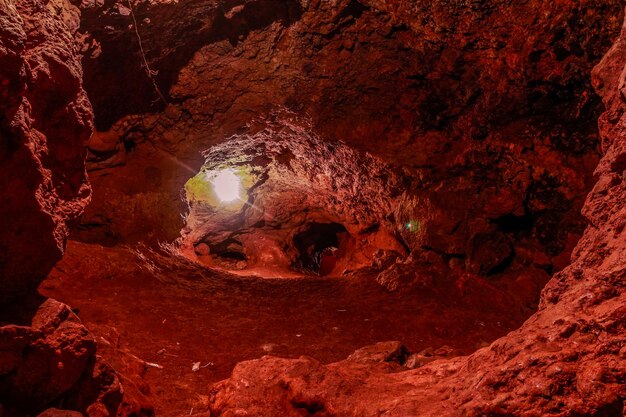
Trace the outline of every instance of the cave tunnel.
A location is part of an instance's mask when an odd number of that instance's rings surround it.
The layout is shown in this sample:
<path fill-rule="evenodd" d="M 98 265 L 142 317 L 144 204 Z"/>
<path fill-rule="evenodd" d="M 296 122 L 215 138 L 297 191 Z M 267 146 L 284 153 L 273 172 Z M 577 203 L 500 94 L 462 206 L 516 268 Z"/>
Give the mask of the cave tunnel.
<path fill-rule="evenodd" d="M 294 236 L 293 243 L 299 253 L 299 255 L 296 261 L 296 266 L 306 271 L 310 271 L 324 276 L 329 274 L 334 268 L 337 258 L 340 245 L 340 239 L 338 235 L 347 233 L 346 229 L 341 224 L 335 223 L 309 223 L 303 231 Z"/>
<path fill-rule="evenodd" d="M 625 213 L 626 101 L 622 93 L 626 62 L 622 0 L 523 1 L 275 0 L 0 0 L 0 417 L 297 416 L 562 416 L 617 417 L 626 415 Z"/>

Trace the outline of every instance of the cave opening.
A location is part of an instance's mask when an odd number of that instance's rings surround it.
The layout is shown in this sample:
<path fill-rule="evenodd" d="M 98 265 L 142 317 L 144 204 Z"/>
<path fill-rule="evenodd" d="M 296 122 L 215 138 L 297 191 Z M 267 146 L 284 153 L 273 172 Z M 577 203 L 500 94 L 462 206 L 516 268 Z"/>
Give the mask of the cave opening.
<path fill-rule="evenodd" d="M 361 154 L 343 142 L 325 142 L 316 133 L 307 119 L 282 108 L 275 113 L 275 120 L 257 120 L 265 128 L 253 134 L 236 134 L 225 141 L 202 152 L 204 163 L 196 175 L 186 181 L 182 194 L 187 210 L 181 234 L 169 247 L 172 253 L 209 267 L 215 267 L 240 274 L 255 274 L 260 277 L 280 278 L 313 275 L 338 277 L 373 267 L 375 252 L 384 253 L 387 258 L 406 258 L 408 252 L 403 242 L 398 239 L 388 213 L 393 205 L 393 194 L 398 192 L 398 179 L 389 166 L 373 156 Z M 240 259 L 226 262 L 223 253 L 241 253 Z M 225 250 L 236 242 L 238 250 Z M 343 164 L 344 170 L 335 169 Z"/>
<path fill-rule="evenodd" d="M 221 263 L 227 265 L 229 269 L 242 269 L 245 267 L 247 258 L 243 251 L 243 247 L 239 241 L 233 238 L 230 238 L 224 241 L 208 245 L 204 244 L 200 244 L 196 246 L 196 252 L 201 256 L 211 254 L 215 256 L 221 260 Z"/>
<path fill-rule="evenodd" d="M 337 260 L 341 252 L 341 241 L 345 240 L 348 235 L 346 228 L 342 225 L 337 223 L 311 223 L 306 225 L 304 229 L 296 234 L 293 239 L 293 243 L 299 254 L 294 266 L 296 268 L 311 272 L 323 276 L 330 274 L 336 266 Z"/>
<path fill-rule="evenodd" d="M 299 0 L 106 0 L 0 1 L 0 119 L 2 171 L 0 203 L 0 417 L 59 417 L 203 416 L 388 415 L 621 415 L 624 401 L 624 293 L 620 279 L 626 273 L 623 230 L 624 100 L 620 93 L 626 49 L 618 35 L 623 14 L 621 0 L 434 2 L 354 0 L 319 1 Z"/>

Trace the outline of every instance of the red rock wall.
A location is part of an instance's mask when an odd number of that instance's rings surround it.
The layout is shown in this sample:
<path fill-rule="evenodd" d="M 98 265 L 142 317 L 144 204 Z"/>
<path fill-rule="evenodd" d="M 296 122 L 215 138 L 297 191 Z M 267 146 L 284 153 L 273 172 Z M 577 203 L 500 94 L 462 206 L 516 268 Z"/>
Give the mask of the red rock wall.
<path fill-rule="evenodd" d="M 78 24 L 79 12 L 64 1 L 4 0 L 0 2 L 0 261 L 0 305 L 34 288 L 61 257 L 68 232 L 68 222 L 80 214 L 90 198 L 90 188 L 84 168 L 85 144 L 92 132 L 93 111 L 82 87 L 82 70 L 79 57 L 74 46 L 73 34 Z"/>
<path fill-rule="evenodd" d="M 85 171 L 85 144 L 92 132 L 93 111 L 82 87 L 82 68 L 73 37 L 80 19 L 80 12 L 64 0 L 0 0 L 0 415 L 8 417 L 35 415 L 51 406 L 78 411 L 88 416 L 114 417 L 122 400 L 123 391 L 115 372 L 96 355 L 96 342 L 69 307 L 52 299 L 37 300 L 36 287 L 62 255 L 68 234 L 68 223 L 80 214 L 90 199 L 91 190 Z M 46 415 L 76 415 L 69 411 L 48 410 Z"/>
<path fill-rule="evenodd" d="M 505 270 L 528 271 L 542 286 L 552 273 L 568 264 L 570 253 L 585 227 L 579 210 L 592 183 L 591 173 L 599 158 L 595 125 L 601 106 L 589 82 L 589 73 L 620 28 L 621 0 L 538 2 L 413 2 L 303 1 L 299 2 L 247 1 L 237 5 L 188 0 L 177 2 L 133 2 L 144 51 L 158 83 L 171 102 L 163 112 L 119 118 L 133 111 L 139 113 L 162 107 L 144 70 L 130 11 L 124 2 L 85 3 L 81 29 L 84 33 L 86 83 L 104 130 L 89 142 L 94 197 L 75 236 L 82 241 L 106 244 L 173 241 L 182 227 L 179 192 L 203 163 L 200 152 L 242 130 L 247 123 L 279 106 L 312 116 L 314 132 L 327 141 L 341 140 L 359 151 L 367 151 L 397 169 L 404 178 L 408 197 L 397 211 L 388 215 L 399 225 L 415 220 L 420 231 L 402 234 L 408 245 L 420 254 L 480 275 L 494 276 Z"/>
<path fill-rule="evenodd" d="M 585 202 L 584 214 L 589 224 L 575 251 L 572 264 L 552 278 L 543 292 L 539 311 L 519 329 L 470 356 L 436 362 L 413 371 L 405 371 L 396 363 L 383 362 L 376 365 L 366 365 L 353 359 L 325 366 L 309 358 L 290 360 L 267 357 L 260 360 L 241 363 L 235 368 L 232 378 L 216 386 L 212 398 L 212 416 L 232 416 L 242 409 L 255 416 L 298 416 L 304 413 L 339 416 L 375 415 L 398 416 L 547 416 L 577 416 L 618 417 L 626 414 L 626 324 L 624 279 L 626 275 L 626 209 L 626 186 L 624 180 L 626 153 L 626 100 L 622 91 L 626 78 L 626 27 L 620 38 L 594 71 L 594 83 L 608 110 L 599 118 L 604 155 L 595 172 L 597 183 Z"/>

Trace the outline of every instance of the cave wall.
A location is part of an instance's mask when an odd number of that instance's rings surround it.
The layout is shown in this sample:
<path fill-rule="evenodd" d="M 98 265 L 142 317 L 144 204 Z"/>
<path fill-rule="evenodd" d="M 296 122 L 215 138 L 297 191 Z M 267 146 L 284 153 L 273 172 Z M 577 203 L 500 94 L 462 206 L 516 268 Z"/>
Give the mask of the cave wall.
<path fill-rule="evenodd" d="M 232 120 L 240 125 L 254 112 L 273 103 L 307 110 L 335 137 L 361 139 L 369 130 L 396 145 L 388 153 L 404 146 L 403 140 L 415 139 L 415 130 L 450 130 L 462 136 L 460 127 L 470 130 L 471 137 L 484 138 L 492 126 L 506 123 L 523 115 L 573 115 L 589 108 L 589 97 L 573 98 L 589 90 L 588 72 L 601 56 L 621 23 L 620 1 L 526 2 L 513 3 L 495 0 L 480 4 L 457 1 L 414 2 L 354 1 L 348 0 L 275 2 L 268 0 L 213 2 L 185 0 L 177 2 L 161 1 L 132 3 L 146 58 L 160 88 L 171 102 L 187 101 L 187 110 L 198 117 L 224 113 L 234 106 L 241 120 Z M 151 103 L 163 107 L 145 73 L 130 9 L 125 1 L 81 2 L 87 88 L 98 115 L 99 130 L 106 130 L 127 113 L 145 113 Z M 254 87 L 253 79 L 263 86 Z"/>
<path fill-rule="evenodd" d="M 182 227 L 185 208 L 178 195 L 188 179 L 197 173 L 204 162 L 200 152 L 254 126 L 253 120 L 280 107 L 312 117 L 314 132 L 329 142 L 340 140 L 359 151 L 374 154 L 396 170 L 408 192 L 402 206 L 391 214 L 399 225 L 412 221 L 419 225 L 419 231 L 403 231 L 403 238 L 414 251 L 445 263 L 460 264 L 470 272 L 487 276 L 510 270 L 530 270 L 541 286 L 553 272 L 565 267 L 586 223 L 579 214 L 585 197 L 593 182 L 591 174 L 599 158 L 598 135 L 593 127 L 602 107 L 587 76 L 618 31 L 621 20 L 620 1 L 529 2 L 370 2 L 334 1 L 202 3 L 193 1 L 132 3 L 145 57 L 168 104 L 162 103 L 145 72 L 130 9 L 122 2 L 84 3 L 82 25 L 86 87 L 104 124 L 90 142 L 89 168 L 96 191 L 75 235 L 78 240 L 108 244 L 174 241 Z M 152 111 L 128 116 L 131 102 L 135 111 Z M 112 86 L 97 79 L 115 80 Z"/>
<path fill-rule="evenodd" d="M 626 157 L 626 143 L 624 138 L 626 101 L 621 93 L 626 79 L 626 26 L 618 40 L 594 71 L 594 84 L 607 106 L 599 122 L 604 154 L 595 172 L 596 184 L 586 200 L 583 212 L 589 224 L 574 253 L 572 264 L 554 276 L 542 293 L 540 309 L 522 327 L 470 356 L 436 362 L 408 372 L 401 359 L 379 355 L 377 364 L 364 364 L 361 355 L 353 355 L 345 361 L 325 366 L 309 358 L 291 360 L 269 357 L 239 364 L 230 379 L 219 384 L 212 391 L 211 415 L 222 416 L 236 415 L 236 410 L 244 409 L 251 415 L 273 415 L 296 416 L 306 412 L 322 415 L 351 416 L 359 415 L 522 416 L 542 416 L 551 415 L 620 417 L 626 412 L 626 340 L 623 333 L 626 328 L 624 278 L 626 274 L 626 259 L 624 162 Z"/>
<path fill-rule="evenodd" d="M 67 409 L 90 416 L 116 416 L 124 392 L 116 373 L 96 353 L 96 341 L 70 307 L 54 300 L 37 297 L 36 287 L 63 255 L 70 222 L 78 216 L 90 200 L 91 190 L 85 170 L 86 143 L 93 131 L 93 111 L 82 85 L 82 68 L 74 36 L 80 20 L 80 11 L 63 0 L 1 0 L 0 5 L 0 330 L 0 415 L 8 417 L 35 415 L 52 407 L 45 415 L 76 415 L 69 411 L 58 411 L 55 407 Z"/>
<path fill-rule="evenodd" d="M 90 165 L 100 192 L 83 223 L 82 239 L 115 243 L 174 238 L 180 229 L 178 192 L 203 162 L 198 151 L 221 141 L 276 104 L 312 115 L 315 129 L 328 140 L 342 139 L 357 149 L 374 153 L 402 172 L 412 193 L 399 216 L 413 217 L 421 207 L 429 207 L 424 233 L 415 236 L 415 248 L 449 256 L 466 257 L 470 269 L 478 246 L 466 248 L 459 242 L 513 242 L 517 253 L 530 252 L 526 260 L 546 271 L 564 265 L 577 234 L 563 237 L 556 232 L 583 226 L 576 214 L 590 178 L 586 173 L 595 162 L 596 136 L 586 125 L 599 112 L 586 75 L 620 21 L 619 2 L 490 3 L 328 2 L 214 4 L 188 1 L 138 4 L 137 17 L 143 28 L 155 22 L 146 37 L 146 55 L 169 104 L 159 113 L 128 116 L 129 108 L 153 109 L 154 88 L 141 65 L 136 49 L 119 49 L 133 68 L 123 71 L 96 63 L 108 45 L 110 35 L 128 47 L 136 46 L 137 36 L 128 28 L 130 12 L 121 2 L 80 4 L 103 21 L 102 32 L 92 33 L 96 19 L 83 19 L 83 50 L 95 63 L 89 88 L 98 107 L 114 107 L 103 119 L 103 130 L 89 141 Z M 212 413 L 231 416 L 241 407 L 259 415 L 335 414 L 444 415 L 538 415 L 555 414 L 617 416 L 624 414 L 624 268 L 623 172 L 625 167 L 623 77 L 626 58 L 623 35 L 595 71 L 595 84 L 609 110 L 600 118 L 602 158 L 595 173 L 598 181 L 583 207 L 588 226 L 575 251 L 573 264 L 555 276 L 543 292 L 540 310 L 522 328 L 473 355 L 406 371 L 396 362 L 372 366 L 353 359 L 325 367 L 311 359 L 287 360 L 268 357 L 238 365 L 233 376 L 212 391 Z M 63 1 L 0 1 L 0 120 L 2 176 L 1 232 L 3 245 L 0 275 L 3 302 L 29 292 L 62 254 L 68 221 L 81 212 L 89 198 L 81 147 L 91 133 L 92 114 L 81 85 L 81 73 L 72 35 L 78 24 L 78 12 Z M 0 369 L 2 414 L 26 407 L 33 413 L 54 402 L 97 415 L 114 415 L 122 394 L 114 373 L 94 356 L 95 343 L 67 306 L 49 300 L 19 322 L 0 327 L 3 353 L 9 352 Z M 526 235 L 509 236 L 523 226 L 528 211 L 532 220 Z M 255 13 L 266 6 L 279 12 L 255 21 Z M 98 234 L 105 223 L 118 228 L 104 237 Z M 155 46 L 158 33 L 166 33 L 165 44 Z M 101 403 L 89 411 L 91 403 L 113 397 L 112 403 Z M 97 86 L 97 77 L 114 82 Z M 55 374 L 31 372 L 56 368 Z M 104 387 L 92 382 L 106 378 Z"/>
<path fill-rule="evenodd" d="M 0 4 L 0 164 L 2 172 L 0 179 L 0 284 L 2 288 L 0 304 L 33 289 L 61 257 L 68 232 L 68 222 L 78 216 L 89 201 L 91 191 L 85 170 L 85 145 L 93 130 L 93 112 L 82 85 L 82 70 L 79 56 L 74 45 L 73 34 L 79 26 L 80 12 L 63 1 L 26 1 L 14 2 L 6 0 Z"/>

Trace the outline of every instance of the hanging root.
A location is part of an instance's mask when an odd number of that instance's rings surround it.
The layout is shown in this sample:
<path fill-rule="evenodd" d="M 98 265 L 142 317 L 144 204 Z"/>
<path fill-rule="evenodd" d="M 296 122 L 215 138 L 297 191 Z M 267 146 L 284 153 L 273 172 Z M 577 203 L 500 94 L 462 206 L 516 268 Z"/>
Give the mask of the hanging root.
<path fill-rule="evenodd" d="M 158 72 L 153 70 L 149 67 L 143 47 L 142 40 L 138 30 L 138 25 L 135 16 L 133 7 L 131 3 L 131 0 L 127 0 L 127 2 L 133 22 L 133 26 L 138 42 L 139 47 L 143 62 L 144 67 L 147 75 L 151 81 L 153 85 L 154 89 L 162 102 L 167 106 L 168 102 L 158 86 L 154 77 Z"/>

